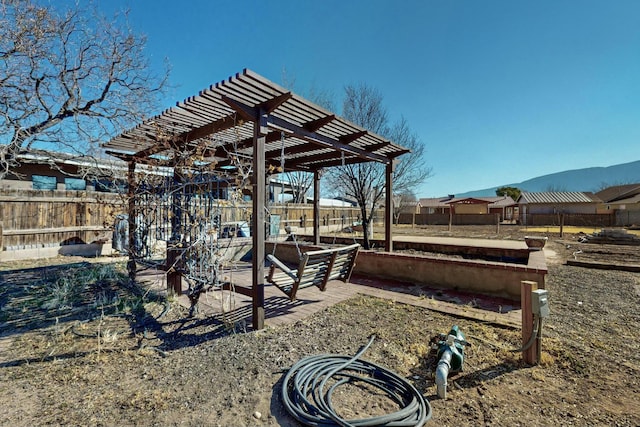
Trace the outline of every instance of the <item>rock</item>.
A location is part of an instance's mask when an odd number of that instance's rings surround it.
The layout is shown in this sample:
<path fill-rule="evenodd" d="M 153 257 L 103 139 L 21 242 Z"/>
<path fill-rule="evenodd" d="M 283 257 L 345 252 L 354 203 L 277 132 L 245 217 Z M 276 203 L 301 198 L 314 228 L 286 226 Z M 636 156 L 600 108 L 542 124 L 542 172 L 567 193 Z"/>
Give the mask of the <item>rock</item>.
<path fill-rule="evenodd" d="M 253 415 L 255 419 L 261 419 L 262 417 L 262 416 L 261 412 L 257 411 L 255 411 Z"/>

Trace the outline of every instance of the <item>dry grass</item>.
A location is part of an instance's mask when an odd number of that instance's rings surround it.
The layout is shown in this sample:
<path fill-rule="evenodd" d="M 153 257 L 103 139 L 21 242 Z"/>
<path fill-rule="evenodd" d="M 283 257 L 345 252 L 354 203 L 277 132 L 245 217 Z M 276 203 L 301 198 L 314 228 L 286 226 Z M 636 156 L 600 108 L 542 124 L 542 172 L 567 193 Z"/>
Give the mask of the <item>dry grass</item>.
<path fill-rule="evenodd" d="M 352 355 L 374 334 L 378 337 L 363 357 L 405 376 L 431 401 L 434 417 L 432 425 L 476 426 L 481 425 L 640 425 L 637 396 L 640 391 L 640 359 L 638 355 L 640 284 L 637 274 L 572 267 L 557 263 L 549 265 L 551 316 L 545 323 L 541 361 L 536 367 L 523 364 L 520 354 L 509 351 L 521 345 L 521 332 L 382 299 L 359 296 L 291 324 L 250 333 L 238 333 L 220 319 L 204 317 L 185 319 L 187 310 L 128 282 L 121 264 L 96 268 L 85 264 L 4 271 L 0 297 L 2 303 L 0 331 L 0 399 L 4 404 L 0 425 L 242 425 L 298 426 L 285 412 L 277 395 L 283 371 L 306 355 L 324 353 Z M 472 345 L 465 349 L 464 371 L 450 376 L 449 400 L 436 399 L 433 377 L 436 361 L 429 341 L 438 334 L 446 332 L 456 323 Z M 341 394 L 342 404 L 356 412 L 377 405 L 356 393 Z M 549 247 L 560 256 L 570 256 L 574 248 L 550 238 Z M 464 229 L 464 235 L 483 233 L 479 230 Z M 516 237 L 515 229 L 508 229 L 509 235 Z"/>

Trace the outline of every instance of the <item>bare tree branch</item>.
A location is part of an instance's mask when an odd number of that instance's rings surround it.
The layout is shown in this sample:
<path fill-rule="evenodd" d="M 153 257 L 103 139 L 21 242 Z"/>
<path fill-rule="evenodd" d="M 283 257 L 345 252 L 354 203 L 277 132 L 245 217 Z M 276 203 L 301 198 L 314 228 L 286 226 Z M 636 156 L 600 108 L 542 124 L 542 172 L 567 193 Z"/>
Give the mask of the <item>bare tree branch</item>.
<path fill-rule="evenodd" d="M 348 120 L 389 139 L 395 143 L 410 149 L 411 153 L 403 155 L 396 166 L 393 176 L 394 183 L 393 188 L 396 195 L 410 192 L 431 175 L 431 168 L 424 163 L 424 146 L 412 131 L 404 118 L 390 126 L 387 111 L 383 104 L 383 97 L 377 90 L 365 84 L 356 86 L 352 85 L 345 87 L 345 98 L 343 108 L 343 114 Z M 364 247 L 369 249 L 369 233 L 376 208 L 379 207 L 384 198 L 386 183 L 385 166 L 378 163 L 371 162 L 340 166 L 327 173 L 327 181 L 334 192 L 346 194 L 358 203 L 361 213 L 364 236 Z"/>
<path fill-rule="evenodd" d="M 168 68 L 159 76 L 152 72 L 144 51 L 146 39 L 132 33 L 128 27 L 125 14 L 117 15 L 110 21 L 93 10 L 82 9 L 77 3 L 61 13 L 53 5 L 44 7 L 31 0 L 5 0 L 0 3 L 0 177 L 4 176 L 16 165 L 15 158 L 22 150 L 34 148 L 61 149 L 77 154 L 85 154 L 99 142 L 141 121 L 158 107 L 157 96 L 166 87 Z"/>
<path fill-rule="evenodd" d="M 295 172 L 287 172 L 286 176 L 291 188 L 292 194 L 292 203 L 306 203 L 306 198 L 313 184 L 313 174 L 308 172 L 297 171 Z"/>

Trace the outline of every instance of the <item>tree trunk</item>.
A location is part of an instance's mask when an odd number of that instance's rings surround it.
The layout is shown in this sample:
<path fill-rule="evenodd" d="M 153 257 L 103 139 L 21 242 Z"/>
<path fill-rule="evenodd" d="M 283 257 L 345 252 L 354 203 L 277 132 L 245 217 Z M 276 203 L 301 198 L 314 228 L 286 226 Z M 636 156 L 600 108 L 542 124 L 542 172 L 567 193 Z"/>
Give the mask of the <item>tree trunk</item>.
<path fill-rule="evenodd" d="M 371 220 L 372 216 L 367 211 L 366 206 L 361 208 L 362 219 L 363 239 L 363 249 L 371 249 L 370 242 L 370 234 Z"/>

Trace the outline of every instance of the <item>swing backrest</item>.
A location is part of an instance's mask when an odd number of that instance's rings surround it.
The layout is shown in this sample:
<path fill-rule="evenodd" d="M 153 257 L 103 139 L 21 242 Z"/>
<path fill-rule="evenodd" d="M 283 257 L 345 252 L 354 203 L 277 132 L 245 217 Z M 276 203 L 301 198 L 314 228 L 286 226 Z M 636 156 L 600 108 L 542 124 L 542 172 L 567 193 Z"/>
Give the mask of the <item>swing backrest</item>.
<path fill-rule="evenodd" d="M 310 286 L 316 286 L 323 292 L 326 288 L 327 282 L 334 279 L 348 281 L 352 272 L 359 247 L 359 243 L 345 247 L 304 252 L 296 270 L 290 269 L 280 261 L 272 255 L 267 255 L 267 259 L 272 263 L 267 280 L 283 291 L 291 300 L 295 300 L 297 291 Z M 282 272 L 274 272 L 277 266 Z"/>
<path fill-rule="evenodd" d="M 339 248 L 335 251 L 335 257 L 328 280 L 341 280 L 345 282 L 348 282 L 354 267 L 360 245 L 356 243 L 351 245 Z"/>

